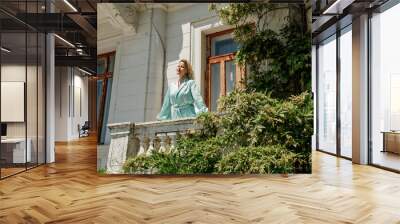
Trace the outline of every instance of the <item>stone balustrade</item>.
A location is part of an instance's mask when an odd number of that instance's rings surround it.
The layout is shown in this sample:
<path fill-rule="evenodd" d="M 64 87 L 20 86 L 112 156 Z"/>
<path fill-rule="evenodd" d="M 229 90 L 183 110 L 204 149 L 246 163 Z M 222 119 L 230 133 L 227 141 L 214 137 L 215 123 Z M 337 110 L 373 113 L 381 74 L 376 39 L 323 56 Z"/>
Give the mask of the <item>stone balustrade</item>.
<path fill-rule="evenodd" d="M 150 155 L 152 152 L 157 151 L 168 153 L 174 150 L 176 144 L 176 140 L 179 135 L 184 135 L 188 133 L 193 132 L 201 127 L 194 125 L 195 118 L 184 118 L 186 119 L 181 119 L 162 121 L 158 121 L 137 123 L 129 122 L 111 124 L 107 125 L 110 130 L 111 141 L 107 161 L 107 173 L 114 174 L 122 173 L 122 167 L 127 158 L 129 157 L 141 155 Z"/>

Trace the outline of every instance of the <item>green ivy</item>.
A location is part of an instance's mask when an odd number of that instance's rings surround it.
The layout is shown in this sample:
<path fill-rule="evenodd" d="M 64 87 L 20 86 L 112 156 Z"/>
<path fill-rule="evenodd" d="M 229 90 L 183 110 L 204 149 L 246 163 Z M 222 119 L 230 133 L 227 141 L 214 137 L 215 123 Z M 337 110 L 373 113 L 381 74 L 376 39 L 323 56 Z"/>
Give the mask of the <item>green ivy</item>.
<path fill-rule="evenodd" d="M 230 4 L 224 6 L 217 4 L 211 4 L 210 9 L 218 14 L 224 23 L 235 26 L 234 37 L 239 44 L 239 48 L 236 59 L 239 64 L 246 65 L 247 69 L 247 89 L 262 92 L 269 92 L 272 97 L 284 99 L 311 89 L 311 35 L 308 29 L 306 16 L 306 11 L 303 4 L 250 3 L 244 3 L 240 4 Z M 285 25 L 278 31 L 274 31 L 268 25 L 268 15 L 278 10 L 289 10 L 291 16 L 284 19 Z"/>

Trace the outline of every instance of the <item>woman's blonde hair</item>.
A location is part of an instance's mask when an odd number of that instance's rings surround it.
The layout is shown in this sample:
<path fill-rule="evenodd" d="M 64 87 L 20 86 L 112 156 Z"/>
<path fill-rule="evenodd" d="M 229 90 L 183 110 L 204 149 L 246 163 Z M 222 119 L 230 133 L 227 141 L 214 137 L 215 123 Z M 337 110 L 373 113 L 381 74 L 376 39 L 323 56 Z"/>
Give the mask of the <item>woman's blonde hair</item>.
<path fill-rule="evenodd" d="M 183 62 L 187 71 L 186 76 L 187 78 L 192 80 L 194 79 L 192 67 L 190 63 L 185 59 L 181 59 L 178 63 Z"/>

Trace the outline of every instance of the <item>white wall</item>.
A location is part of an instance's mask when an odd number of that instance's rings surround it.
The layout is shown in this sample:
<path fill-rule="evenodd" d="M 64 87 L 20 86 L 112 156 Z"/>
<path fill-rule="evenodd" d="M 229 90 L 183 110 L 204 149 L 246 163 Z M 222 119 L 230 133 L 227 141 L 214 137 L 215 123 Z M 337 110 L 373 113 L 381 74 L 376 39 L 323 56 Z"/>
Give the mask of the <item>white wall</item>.
<path fill-rule="evenodd" d="M 176 67 L 180 59 L 186 59 L 190 61 L 193 67 L 195 81 L 200 85 L 200 89 L 203 94 L 204 90 L 203 82 L 205 69 L 205 59 L 206 55 L 205 48 L 205 35 L 212 32 L 215 32 L 227 27 L 222 25 L 217 16 L 208 10 L 208 3 L 201 3 L 197 4 L 194 4 L 179 10 L 168 13 L 167 26 L 167 63 L 166 67 L 167 72 L 168 82 L 175 82 L 179 79 L 176 73 Z M 167 86 L 165 86 L 164 91 L 167 91 Z"/>
<path fill-rule="evenodd" d="M 44 138 L 45 130 L 44 132 L 45 119 L 43 111 L 44 109 L 45 92 L 44 87 L 44 75 L 40 66 L 38 67 L 30 65 L 25 66 L 25 64 L 15 63 L 6 63 L 1 66 L 1 81 L 10 82 L 24 82 L 26 85 L 26 107 L 22 106 L 20 113 L 26 113 L 26 121 L 20 122 L 7 122 L 7 137 L 11 138 L 16 137 L 18 138 L 27 136 L 31 143 L 30 147 L 32 152 L 32 161 L 36 162 L 37 151 L 39 151 L 39 163 L 44 163 L 44 144 L 45 146 Z M 13 110 L 10 108 L 1 108 L 2 111 L 7 110 Z M 2 95 L 2 98 L 7 96 Z M 49 160 L 47 161 L 51 162 L 53 161 Z"/>
<path fill-rule="evenodd" d="M 108 122 L 111 123 L 127 121 L 143 121 L 144 115 L 144 106 L 146 87 L 146 77 L 148 70 L 149 34 L 150 36 L 150 15 L 148 12 L 144 12 L 139 15 L 140 20 L 138 26 L 137 33 L 133 36 L 122 37 L 122 39 L 117 41 L 116 52 L 116 58 L 114 68 L 113 81 L 110 106 L 109 117 Z M 105 45 L 106 41 L 98 42 L 98 46 Z"/>
<path fill-rule="evenodd" d="M 55 83 L 56 88 L 55 95 L 55 129 L 55 141 L 67 141 L 79 138 L 78 128 L 78 124 L 83 125 L 88 119 L 88 78 L 84 76 L 80 71 L 75 68 L 67 67 L 56 67 L 55 74 L 56 72 Z M 77 97 L 79 95 L 78 90 L 80 90 L 81 98 L 80 96 L 82 113 L 79 113 L 79 108 L 75 105 L 79 104 Z"/>
<path fill-rule="evenodd" d="M 117 42 L 116 51 L 116 57 L 114 69 L 111 97 L 109 112 L 108 123 L 113 123 L 129 121 L 139 122 L 155 120 L 156 116 L 161 108 L 161 104 L 163 79 L 163 60 L 165 44 L 165 29 L 166 13 L 164 9 L 158 8 L 156 9 L 149 9 L 139 14 L 139 20 L 136 34 L 132 36 L 124 36 Z M 108 46 L 107 40 L 99 43 L 100 49 L 102 45 Z M 105 142 L 109 142 L 108 129 Z"/>
<path fill-rule="evenodd" d="M 68 109 L 69 107 L 68 102 L 69 98 L 68 94 L 69 82 L 70 84 L 68 73 L 68 67 L 56 67 L 55 70 L 55 126 L 56 124 L 55 133 L 55 141 L 68 141 L 68 130 L 67 119 L 69 115 Z"/>
<path fill-rule="evenodd" d="M 28 66 L 17 64 L 7 64 L 1 66 L 1 81 L 5 81 L 5 82 L 9 81 L 11 82 L 15 81 L 20 82 L 26 82 L 25 77 L 26 79 L 26 70 L 27 72 L 30 85 L 36 85 L 36 81 L 33 81 L 30 75 L 33 74 L 36 76 L 36 67 L 32 66 Z M 26 122 L 8 122 L 7 129 L 7 133 L 8 137 L 25 137 L 25 130 Z M 27 119 L 29 123 L 28 128 L 28 138 L 32 128 L 36 130 L 36 125 L 33 127 L 32 121 L 34 120 L 36 124 L 36 112 L 34 115 L 30 110 L 28 110 Z M 36 100 L 36 88 L 34 89 L 28 88 L 27 97 L 28 95 L 27 105 Z M 7 110 L 7 108 L 1 108 L 1 110 Z M 30 106 L 34 106 L 36 109 L 36 101 L 35 104 Z"/>

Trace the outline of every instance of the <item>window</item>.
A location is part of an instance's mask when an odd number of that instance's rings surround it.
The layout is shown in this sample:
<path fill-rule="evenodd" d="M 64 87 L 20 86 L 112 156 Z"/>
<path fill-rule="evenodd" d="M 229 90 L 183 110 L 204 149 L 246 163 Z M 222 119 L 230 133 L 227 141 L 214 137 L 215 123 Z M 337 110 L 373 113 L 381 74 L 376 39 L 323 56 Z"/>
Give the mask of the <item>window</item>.
<path fill-rule="evenodd" d="M 235 61 L 235 55 L 238 48 L 238 44 L 233 39 L 232 29 L 220 32 L 211 34 L 207 36 L 207 47 L 208 51 L 207 58 L 207 69 L 205 91 L 205 100 L 208 107 L 211 111 L 216 111 L 218 98 L 231 92 L 236 88 L 240 88 L 242 85 L 244 77 L 244 69 L 238 66 Z"/>
<path fill-rule="evenodd" d="M 96 75 L 97 82 L 97 102 L 98 132 L 98 143 L 104 143 L 104 141 L 106 130 L 106 126 L 108 118 L 109 105 L 111 96 L 112 78 L 114 66 L 115 58 L 115 52 L 110 52 L 102 55 L 98 55 L 97 62 L 97 77 Z"/>
<path fill-rule="evenodd" d="M 331 153 L 336 154 L 336 136 L 337 131 L 336 114 L 336 78 L 337 74 L 336 69 L 336 34 L 320 44 L 318 48 L 318 93 L 318 149 Z"/>
<path fill-rule="evenodd" d="M 44 33 L 32 27 L 21 25 L 15 19 L 4 12 L 0 12 L 1 22 L 8 21 L 7 23 L 2 23 L 0 31 L 0 123 L 2 128 L 0 148 L 0 179 L 13 175 L 38 166 L 46 162 L 46 131 L 45 118 L 46 70 L 45 62 L 46 58 L 46 38 Z M 18 6 L 20 9 L 19 16 L 24 17 L 25 13 L 39 13 L 40 6 L 44 1 L 27 2 L 18 1 Z M 15 5 L 15 1 L 11 1 L 5 5 Z M 0 1 L 2 6 L 4 1 Z"/>
<path fill-rule="evenodd" d="M 374 14 L 371 20 L 371 74 L 370 85 L 371 89 L 370 98 L 370 114 L 371 126 L 370 135 L 372 143 L 371 160 L 372 164 L 396 170 L 400 170 L 400 105 L 399 101 L 400 89 L 400 71 L 399 56 L 400 47 L 399 43 L 400 35 L 400 31 L 396 28 L 400 19 L 400 3 L 381 13 Z"/>
<path fill-rule="evenodd" d="M 340 51 L 340 112 L 340 155 L 348 158 L 352 158 L 352 26 L 350 25 L 341 31 L 341 35 L 339 39 Z"/>

